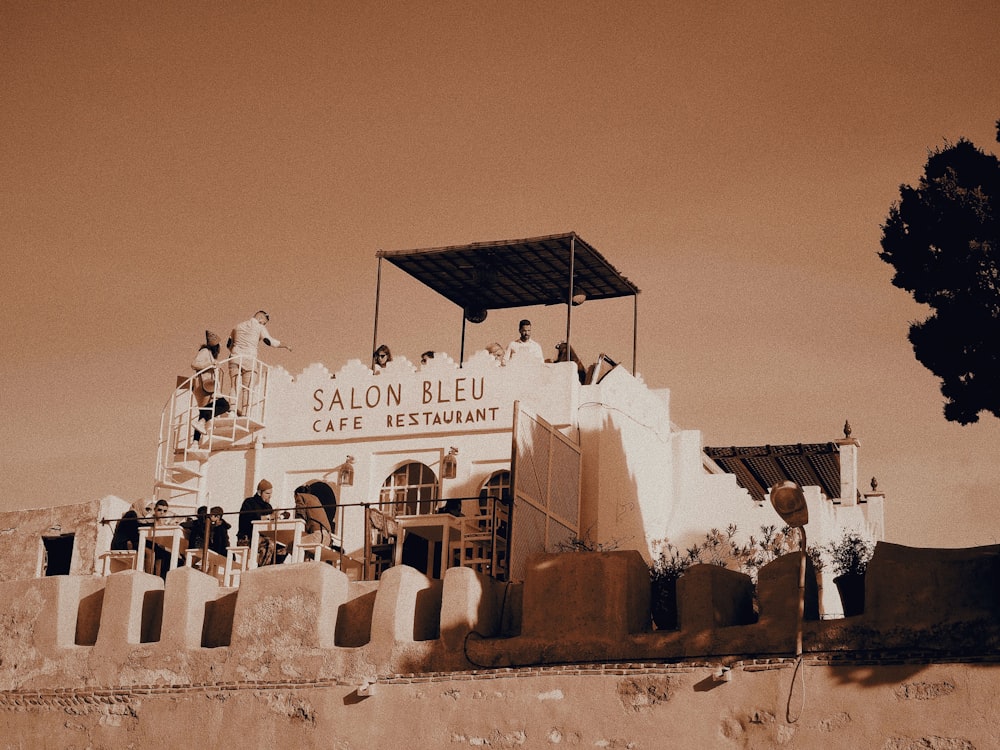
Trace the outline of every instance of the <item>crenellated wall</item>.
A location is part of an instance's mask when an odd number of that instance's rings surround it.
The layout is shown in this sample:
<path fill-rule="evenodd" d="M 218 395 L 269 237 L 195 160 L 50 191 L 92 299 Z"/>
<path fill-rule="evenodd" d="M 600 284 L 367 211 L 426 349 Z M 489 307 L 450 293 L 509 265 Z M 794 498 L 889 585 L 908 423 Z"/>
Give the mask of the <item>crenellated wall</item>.
<path fill-rule="evenodd" d="M 930 551 L 880 543 L 869 568 L 865 613 L 855 618 L 803 622 L 804 661 L 794 659 L 798 617 L 798 557 L 784 556 L 760 571 L 757 614 L 750 605 L 746 576 L 713 566 L 695 566 L 679 582 L 680 629 L 659 632 L 650 626 L 648 570 L 637 552 L 543 554 L 532 558 L 523 585 L 502 585 L 465 568 L 452 568 L 440 582 L 404 566 L 390 568 L 378 583 L 355 582 L 323 562 L 276 566 L 247 571 L 239 589 L 221 588 L 215 579 L 185 566 L 170 572 L 166 580 L 133 570 L 107 576 L 62 576 L 0 583 L 0 719 L 6 747 L 81 746 L 85 736 L 92 747 L 164 747 L 191 740 L 244 742 L 257 747 L 272 737 L 295 738 L 295 747 L 546 746 L 562 742 L 611 747 L 661 747 L 665 727 L 706 746 L 768 747 L 806 731 L 827 747 L 996 747 L 1000 682 L 1000 547 Z M 809 721 L 786 717 L 786 700 L 804 669 L 811 694 L 798 713 Z M 886 744 L 886 738 L 958 737 L 968 744 Z M 862 711 L 868 693 L 888 704 L 878 721 Z M 700 725 L 685 723 L 679 707 L 698 711 Z M 900 721 L 912 706 L 924 711 L 912 726 Z"/>
<path fill-rule="evenodd" d="M 798 556 L 781 557 L 760 570 L 755 613 L 747 576 L 712 565 L 695 565 L 678 582 L 679 630 L 661 631 L 651 626 L 649 573 L 638 552 L 540 554 L 532 557 L 524 584 L 503 584 L 466 568 L 450 568 L 441 582 L 404 565 L 387 569 L 380 582 L 354 582 L 330 565 L 314 562 L 258 568 L 245 573 L 240 588 L 222 588 L 215 578 L 187 566 L 170 571 L 166 580 L 133 569 L 108 576 L 58 576 L 0 583 L 0 608 L 6 635 L 0 642 L 0 688 L 10 690 L 72 679 L 86 682 L 98 675 L 118 683 L 148 682 L 150 671 L 197 682 L 211 676 L 235 679 L 335 675 L 352 681 L 388 674 L 610 660 L 711 658 L 722 655 L 785 655 L 793 653 L 798 622 Z M 932 551 L 880 543 L 869 568 L 863 616 L 818 621 L 815 586 L 807 586 L 803 639 L 805 650 L 853 650 L 884 647 L 953 650 L 996 646 L 996 640 L 962 640 L 971 629 L 995 639 L 1000 608 L 1000 547 Z M 938 633 L 932 645 L 923 640 L 929 629 Z"/>

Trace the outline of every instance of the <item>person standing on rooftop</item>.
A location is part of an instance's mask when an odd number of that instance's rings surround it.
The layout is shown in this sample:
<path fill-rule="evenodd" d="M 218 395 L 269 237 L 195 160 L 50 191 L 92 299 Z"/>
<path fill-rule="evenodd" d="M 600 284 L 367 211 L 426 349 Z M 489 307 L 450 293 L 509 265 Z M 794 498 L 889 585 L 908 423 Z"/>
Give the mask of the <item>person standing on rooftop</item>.
<path fill-rule="evenodd" d="M 506 365 L 506 356 L 505 351 L 501 345 L 497 342 L 493 342 L 484 347 L 496 360 L 501 366 Z"/>
<path fill-rule="evenodd" d="M 233 382 L 233 386 L 237 391 L 237 416 L 245 416 L 254 370 L 258 356 L 259 342 L 274 348 L 283 348 L 291 352 L 291 347 L 282 343 L 268 332 L 266 325 L 269 321 L 269 314 L 260 309 L 249 319 L 237 325 L 232 331 L 228 345 L 231 357 L 229 369 Z"/>
<path fill-rule="evenodd" d="M 388 346 L 382 343 L 373 353 L 373 372 L 378 373 L 392 360 L 391 352 Z"/>
<path fill-rule="evenodd" d="M 216 395 L 219 377 L 216 366 L 221 344 L 218 334 L 205 330 L 205 343 L 199 349 L 191 366 L 196 373 L 192 380 L 192 393 L 199 408 L 197 420 L 194 425 L 193 442 L 197 444 L 202 435 L 208 432 L 210 420 L 229 412 L 230 406 L 226 398 Z"/>
<path fill-rule="evenodd" d="M 540 362 L 544 362 L 544 355 L 541 346 L 535 341 L 531 339 L 531 321 L 523 318 L 519 323 L 519 338 L 511 342 L 508 346 L 506 353 L 506 357 L 507 361 L 511 361 L 515 356 L 519 356 L 522 361 L 529 358 L 533 358 Z"/>

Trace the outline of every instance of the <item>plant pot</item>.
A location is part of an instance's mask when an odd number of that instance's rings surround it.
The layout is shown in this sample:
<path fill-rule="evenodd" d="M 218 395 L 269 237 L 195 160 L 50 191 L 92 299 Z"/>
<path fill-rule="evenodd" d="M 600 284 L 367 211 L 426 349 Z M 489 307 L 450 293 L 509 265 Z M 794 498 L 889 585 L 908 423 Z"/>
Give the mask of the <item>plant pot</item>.
<path fill-rule="evenodd" d="M 837 585 L 841 600 L 845 617 L 860 615 L 864 612 L 865 594 L 865 574 L 844 574 L 834 578 L 833 582 Z"/>
<path fill-rule="evenodd" d="M 664 578 L 662 579 L 652 579 L 651 585 L 650 608 L 653 622 L 658 630 L 671 630 L 677 628 L 678 614 L 676 598 L 677 578 Z"/>

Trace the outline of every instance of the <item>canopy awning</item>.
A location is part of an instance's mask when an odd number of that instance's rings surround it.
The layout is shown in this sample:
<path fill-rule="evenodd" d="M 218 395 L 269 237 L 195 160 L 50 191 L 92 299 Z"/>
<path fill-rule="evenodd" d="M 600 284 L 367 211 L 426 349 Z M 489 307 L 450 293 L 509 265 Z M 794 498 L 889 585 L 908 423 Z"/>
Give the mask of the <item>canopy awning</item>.
<path fill-rule="evenodd" d="M 583 294 L 587 300 L 606 299 L 639 294 L 639 289 L 615 268 L 594 248 L 574 233 L 567 233 L 527 239 L 487 242 L 436 248 L 394 251 L 379 251 L 377 255 L 401 269 L 463 309 L 485 310 L 568 303 L 572 297 Z M 572 268 L 572 289 L 569 283 Z"/>
<path fill-rule="evenodd" d="M 464 358 L 464 321 L 481 322 L 489 310 L 545 305 L 567 304 L 566 342 L 571 338 L 571 307 L 586 301 L 632 296 L 637 300 L 639 289 L 613 266 L 594 248 L 574 232 L 532 238 L 475 243 L 433 248 L 376 252 L 380 262 L 386 260 L 461 308 L 463 312 L 463 350 L 460 360 Z M 636 365 L 635 346 L 637 315 L 633 313 L 633 373 Z M 377 289 L 375 335 L 372 341 L 377 341 L 379 293 Z"/>

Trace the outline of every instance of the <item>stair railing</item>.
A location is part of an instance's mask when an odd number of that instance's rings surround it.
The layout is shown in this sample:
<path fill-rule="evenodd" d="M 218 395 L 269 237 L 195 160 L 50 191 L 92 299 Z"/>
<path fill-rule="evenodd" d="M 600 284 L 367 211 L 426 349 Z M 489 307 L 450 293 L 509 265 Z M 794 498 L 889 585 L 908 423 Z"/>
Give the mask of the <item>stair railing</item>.
<path fill-rule="evenodd" d="M 199 425 L 201 408 L 195 397 L 196 380 L 211 367 L 195 373 L 189 377 L 178 376 L 175 388 L 162 411 L 157 449 L 156 487 L 182 491 L 186 480 L 178 482 L 176 475 L 178 465 L 191 461 L 206 461 L 213 451 L 228 448 L 264 427 L 265 401 L 269 367 L 259 360 L 253 361 L 249 382 L 244 383 L 242 377 L 232 378 L 228 367 L 234 359 L 227 358 L 216 363 L 215 396 L 228 402 L 229 408 L 224 414 L 215 415 L 203 425 Z M 202 427 L 199 442 L 194 441 L 195 426 Z M 241 403 L 245 405 L 242 415 L 238 414 L 236 406 Z M 187 479 L 198 475 L 195 471 L 190 471 Z M 240 361 L 245 365 L 248 361 L 244 358 Z"/>

